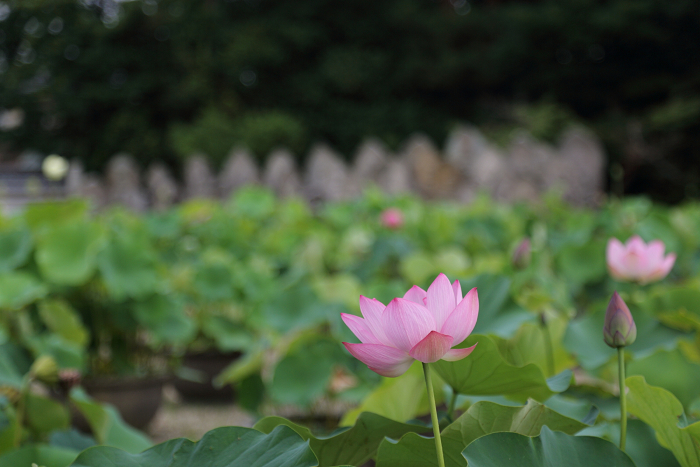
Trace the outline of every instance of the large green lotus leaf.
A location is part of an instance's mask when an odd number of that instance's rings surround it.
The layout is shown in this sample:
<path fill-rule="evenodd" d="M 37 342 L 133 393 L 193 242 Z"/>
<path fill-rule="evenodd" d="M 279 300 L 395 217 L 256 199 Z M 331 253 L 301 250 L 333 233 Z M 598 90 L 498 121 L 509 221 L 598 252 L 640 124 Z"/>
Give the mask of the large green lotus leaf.
<path fill-rule="evenodd" d="M 83 221 L 58 226 L 38 238 L 35 256 L 41 274 L 47 281 L 61 285 L 80 285 L 87 281 L 94 272 L 97 254 L 103 244 L 103 235 L 99 225 Z"/>
<path fill-rule="evenodd" d="M 149 244 L 132 237 L 127 236 L 123 238 L 114 236 L 98 256 L 98 266 L 107 289 L 116 300 L 121 300 L 127 298 L 142 298 L 154 292 L 157 286 L 158 278 L 153 261 L 152 252 Z"/>
<path fill-rule="evenodd" d="M 313 326 L 327 321 L 332 314 L 338 313 L 338 307 L 345 311 L 344 307 L 339 304 L 327 304 L 320 301 L 309 285 L 297 282 L 288 287 L 275 291 L 269 299 L 262 306 L 260 312 L 251 317 L 251 322 L 263 329 L 273 329 L 281 333 L 287 333 L 291 331 Z"/>
<path fill-rule="evenodd" d="M 350 274 L 344 274 L 342 273 L 331 276 L 315 277 L 311 284 L 314 291 L 320 299 L 326 302 L 338 302 L 343 304 L 350 312 L 359 316 L 361 314 L 359 306 L 359 298 L 361 291 L 360 285 L 357 278 Z"/>
<path fill-rule="evenodd" d="M 15 467 L 30 467 L 34 464 L 43 467 L 66 467 L 72 463 L 78 454 L 75 450 L 52 446 L 37 444 L 39 445 L 28 445 L 12 451 L 0 456 L 0 466 Z"/>
<path fill-rule="evenodd" d="M 513 432 L 528 436 L 537 436 L 544 425 L 551 429 L 571 434 L 575 433 L 588 426 L 580 422 L 562 415 L 531 399 L 524 407 L 505 406 L 489 402 L 479 402 L 473 405 L 454 422 L 442 431 L 442 442 L 446 465 L 450 467 L 466 467 L 467 463 L 461 452 L 473 441 L 489 433 L 502 432 Z M 434 439 L 420 436 L 411 433 L 404 436 L 397 442 L 386 440 L 380 446 L 377 458 L 377 467 L 412 467 L 437 466 Z"/>
<path fill-rule="evenodd" d="M 659 318 L 665 323 L 673 327 L 686 330 L 700 330 L 700 290 L 695 286 L 691 284 L 678 287 L 658 287 L 647 302 L 647 307 L 658 314 Z"/>
<path fill-rule="evenodd" d="M 210 300 L 225 300 L 233 298 L 233 278 L 230 268 L 224 264 L 208 264 L 197 269 L 194 280 L 194 285 L 196 292 L 204 298 Z"/>
<path fill-rule="evenodd" d="M 585 424 L 590 425 L 594 423 L 601 411 L 597 406 L 586 400 L 562 394 L 556 394 L 548 399 L 544 404 L 549 408 L 563 415 L 580 421 Z"/>
<path fill-rule="evenodd" d="M 75 428 L 68 428 L 63 430 L 57 430 L 52 432 L 49 437 L 49 444 L 53 446 L 76 450 L 78 452 L 82 451 L 97 444 L 92 436 L 82 433 Z"/>
<path fill-rule="evenodd" d="M 463 452 L 463 456 L 467 459 L 469 467 L 511 467 L 515 464 L 519 467 L 552 467 L 556 466 L 579 467 L 636 467 L 631 459 L 613 443 L 600 438 L 581 436 L 573 436 L 560 432 L 555 432 L 543 425 L 540 436 L 532 438 L 516 433 L 501 432 L 487 435 L 471 443 Z"/>
<path fill-rule="evenodd" d="M 542 402 L 557 392 L 562 392 L 567 388 L 571 378 L 571 372 L 567 370 L 556 376 L 548 383 L 541 369 L 536 364 L 528 364 L 521 367 L 509 364 L 499 351 L 498 346 L 491 337 L 483 335 L 470 335 L 459 347 L 468 347 L 479 342 L 475 349 L 467 358 L 454 362 L 439 361 L 431 365 L 436 371 L 456 392 L 469 395 L 504 395 L 516 400 L 526 401 L 529 397 Z"/>
<path fill-rule="evenodd" d="M 267 219 L 273 214 L 276 206 L 276 201 L 275 196 L 269 189 L 258 186 L 250 185 L 236 191 L 226 207 L 227 211 L 237 216 L 248 217 L 255 219 Z"/>
<path fill-rule="evenodd" d="M 633 360 L 627 364 L 627 372 L 628 376 L 639 375 L 644 377 L 649 384 L 662 387 L 672 392 L 680 401 L 684 407 L 689 407 L 691 402 L 700 394 L 700 365 L 687 360 L 679 349 L 668 351 L 662 350 L 643 359 Z"/>
<path fill-rule="evenodd" d="M 366 283 L 373 281 L 375 276 L 378 278 L 386 275 L 381 273 L 388 269 L 395 270 L 397 262 L 402 258 L 406 257 L 411 254 L 414 249 L 414 245 L 403 236 L 399 234 L 395 235 L 383 235 L 378 237 L 372 246 L 370 253 L 366 257 L 366 259 L 357 265 L 356 273 L 361 282 Z M 400 296 L 408 289 L 405 287 Z M 396 297 L 396 295 L 388 299 L 386 303 L 392 298 Z"/>
<path fill-rule="evenodd" d="M 215 467 L 231 466 L 262 467 L 311 467 L 318 466 L 318 462 L 308 443 L 290 428 L 286 426 L 279 426 L 267 435 L 253 429 L 240 427 L 220 427 L 208 432 L 196 443 L 183 438 L 170 440 L 138 454 L 132 454 L 112 447 L 98 446 L 90 448 L 80 454 L 71 467 Z"/>
<path fill-rule="evenodd" d="M 345 413 L 340 423 L 341 426 L 353 425 L 362 412 L 371 412 L 399 422 L 403 422 L 413 419 L 417 416 L 428 413 L 429 409 L 424 375 L 421 363 L 416 361 L 403 375 L 395 378 L 384 378 L 381 384 L 365 398 L 359 406 Z M 432 371 L 432 381 L 437 404 L 441 403 L 444 398 L 444 393 L 441 389 L 444 381 Z"/>
<path fill-rule="evenodd" d="M 398 438 L 408 432 L 425 432 L 430 430 L 424 426 L 402 423 L 368 412 L 363 412 L 357 419 L 354 425 L 344 430 L 326 437 L 315 437 L 308 428 L 279 417 L 266 417 L 255 424 L 254 428 L 265 433 L 269 433 L 276 427 L 280 425 L 288 426 L 298 433 L 303 439 L 310 441 L 310 445 L 318 459 L 320 467 L 329 467 L 343 464 L 354 465 L 362 465 L 373 456 L 384 437 Z"/>
<path fill-rule="evenodd" d="M 601 309 L 592 313 L 587 313 L 582 317 L 571 321 L 564 337 L 563 343 L 567 350 L 576 356 L 578 362 L 584 369 L 593 370 L 600 367 L 614 357 L 616 351 L 604 344 L 602 331 L 604 324 L 605 310 Z M 644 310 L 633 310 L 633 314 L 637 328 L 637 338 L 635 342 L 625 349 L 637 358 L 642 358 L 652 354 L 659 349 L 665 349 L 670 350 L 676 347 L 678 341 L 684 334 L 661 324 L 652 314 Z"/>
<path fill-rule="evenodd" d="M 26 400 L 26 414 L 27 424 L 36 431 L 44 433 L 67 428 L 70 423 L 70 416 L 66 407 L 62 404 L 54 400 L 31 393 L 29 393 Z"/>
<path fill-rule="evenodd" d="M 48 355 L 54 358 L 60 368 L 69 368 L 84 369 L 87 357 L 85 347 L 68 340 L 58 334 L 47 332 L 39 335 L 27 337 L 26 342 L 34 355 Z"/>
<path fill-rule="evenodd" d="M 463 293 L 466 293 L 473 288 L 477 288 L 479 299 L 479 318 L 473 331 L 477 334 L 494 334 L 506 338 L 513 336 L 522 323 L 534 320 L 536 316 L 518 305 L 511 299 L 509 291 L 511 286 L 511 279 L 503 275 L 482 274 L 471 279 L 460 281 Z"/>
<path fill-rule="evenodd" d="M 81 221 L 85 219 L 89 206 L 85 199 L 72 199 L 71 200 L 50 202 L 34 203 L 29 204 L 26 209 L 24 215 L 27 224 L 34 233 L 41 233 L 55 226 L 69 224 Z"/>
<path fill-rule="evenodd" d="M 207 313 L 200 317 L 200 331 L 207 337 L 212 339 L 219 350 L 224 352 L 231 351 L 240 351 L 252 349 L 255 342 L 255 336 L 251 331 L 240 322 L 225 316 Z"/>
<path fill-rule="evenodd" d="M 495 339 L 503 355 L 507 357 L 508 362 L 517 366 L 521 366 L 531 363 L 538 365 L 545 374 L 549 374 L 551 365 L 547 356 L 547 339 L 551 345 L 553 361 L 553 372 L 550 376 L 573 366 L 575 362 L 563 346 L 562 341 L 568 322 L 566 318 L 559 316 L 552 316 L 547 321 L 546 330 L 542 325 L 533 323 L 523 323 L 513 337 L 507 340 L 503 339 Z"/>
<path fill-rule="evenodd" d="M 326 339 L 318 339 L 299 346 L 294 349 L 278 363 L 274 371 L 274 375 L 270 391 L 272 398 L 282 404 L 293 404 L 305 406 L 310 404 L 325 392 L 332 375 L 332 369 L 346 358 L 337 342 Z"/>
<path fill-rule="evenodd" d="M 0 272 L 5 272 L 10 271 L 24 264 L 28 258 L 32 248 L 32 239 L 31 234 L 27 229 L 21 228 L 16 228 L 0 232 Z"/>
<path fill-rule="evenodd" d="M 72 342 L 79 346 L 85 345 L 89 336 L 88 333 L 76 311 L 66 302 L 62 300 L 44 300 L 39 303 L 38 309 L 40 317 L 48 329 L 60 336 L 67 341 Z"/>
<path fill-rule="evenodd" d="M 18 309 L 23 307 L 46 295 L 48 291 L 45 285 L 39 281 L 36 277 L 28 273 L 19 272 L 9 272 L 0 274 L 0 309 Z"/>
<path fill-rule="evenodd" d="M 169 211 L 167 212 L 149 212 L 144 219 L 146 228 L 148 229 L 149 234 L 155 238 L 172 240 L 176 239 L 182 235 L 181 230 L 181 220 L 175 211 Z"/>
<path fill-rule="evenodd" d="M 562 248 L 557 255 L 557 264 L 563 275 L 573 284 L 578 285 L 605 278 L 606 273 L 605 254 L 606 242 L 602 240 L 598 241 L 592 241 L 582 246 L 570 245 Z"/>
<path fill-rule="evenodd" d="M 648 425 L 641 421 L 636 419 L 629 419 L 627 424 L 626 447 L 626 451 L 632 459 L 637 467 L 680 467 L 680 465 L 672 453 L 667 449 L 661 446 L 656 438 L 654 430 Z M 578 436 L 592 436 L 604 438 L 619 446 L 620 426 L 619 422 L 605 422 L 585 429 L 578 433 Z"/>
<path fill-rule="evenodd" d="M 183 301 L 171 296 L 159 295 L 154 295 L 134 305 L 134 314 L 139 323 L 153 335 L 158 343 L 177 344 L 188 344 L 196 333 L 195 325 L 191 318 L 186 315 Z"/>
<path fill-rule="evenodd" d="M 95 439 L 101 444 L 112 446 L 133 453 L 137 453 L 152 446 L 150 440 L 142 433 L 126 424 L 114 407 L 98 403 L 92 400 L 81 388 L 71 390 L 70 400 L 88 421 Z"/>
<path fill-rule="evenodd" d="M 679 424 L 679 417 L 683 416 L 683 407 L 679 400 L 670 392 L 662 388 L 649 385 L 642 376 L 632 376 L 626 379 L 626 384 L 629 389 L 627 401 L 629 412 L 649 425 L 656 431 L 656 435 L 661 445 L 670 449 L 683 467 L 700 467 L 700 422 L 681 428 Z"/>

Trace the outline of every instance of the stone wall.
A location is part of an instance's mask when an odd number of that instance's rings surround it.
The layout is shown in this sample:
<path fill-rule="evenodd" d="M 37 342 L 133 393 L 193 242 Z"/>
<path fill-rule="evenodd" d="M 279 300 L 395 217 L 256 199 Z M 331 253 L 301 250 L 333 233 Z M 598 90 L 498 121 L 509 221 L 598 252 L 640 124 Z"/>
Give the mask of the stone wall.
<path fill-rule="evenodd" d="M 181 184 L 162 163 L 149 167 L 143 177 L 132 158 L 124 154 L 117 155 L 110 161 L 104 179 L 83 172 L 79 164 L 73 164 L 66 180 L 68 196 L 86 196 L 98 207 L 118 203 L 137 211 L 149 209 L 164 209 L 180 201 L 195 198 L 226 198 L 246 184 L 262 184 L 269 187 L 280 197 L 301 196 L 313 204 L 350 199 L 360 195 L 365 187 L 374 184 L 388 194 L 415 193 L 427 199 L 450 199 L 468 203 L 480 192 L 488 193 L 497 200 L 507 202 L 536 200 L 547 191 L 557 189 L 574 205 L 595 206 L 601 201 L 604 185 L 605 156 L 600 142 L 590 133 L 582 129 L 572 129 L 564 133 L 556 147 L 535 140 L 525 133 L 515 137 L 506 151 L 489 143 L 479 131 L 472 127 L 460 127 L 450 134 L 442 154 L 429 139 L 422 135 L 413 135 L 398 153 L 393 154 L 379 141 L 370 139 L 361 144 L 350 166 L 327 145 L 319 144 L 312 148 L 304 167 L 299 167 L 290 153 L 283 149 L 272 152 L 260 168 L 246 149 L 234 148 L 219 174 L 214 173 L 203 155 L 194 155 L 186 162 Z"/>

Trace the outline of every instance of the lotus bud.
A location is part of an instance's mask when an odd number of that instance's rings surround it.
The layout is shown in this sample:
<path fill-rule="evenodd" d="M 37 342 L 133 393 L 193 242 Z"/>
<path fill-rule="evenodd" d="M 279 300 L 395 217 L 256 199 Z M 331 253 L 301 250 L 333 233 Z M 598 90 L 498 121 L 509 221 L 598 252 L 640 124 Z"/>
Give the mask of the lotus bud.
<path fill-rule="evenodd" d="M 30 369 L 30 373 L 33 378 L 42 382 L 50 384 L 57 382 L 58 378 L 58 367 L 56 362 L 53 357 L 44 355 L 39 357 L 33 364 Z"/>
<path fill-rule="evenodd" d="M 397 229 L 401 228 L 404 222 L 403 213 L 399 209 L 395 208 L 390 208 L 383 211 L 381 215 L 381 221 L 383 226 L 392 229 Z"/>
<path fill-rule="evenodd" d="M 529 238 L 524 238 L 520 243 L 513 254 L 512 258 L 512 262 L 513 266 L 517 269 L 525 269 L 529 265 L 531 257 L 531 242 Z"/>
<path fill-rule="evenodd" d="M 635 323 L 628 307 L 616 291 L 614 292 L 606 311 L 604 328 L 603 330 L 605 343 L 612 348 L 618 348 L 627 346 L 632 344 L 636 339 L 637 332 Z"/>

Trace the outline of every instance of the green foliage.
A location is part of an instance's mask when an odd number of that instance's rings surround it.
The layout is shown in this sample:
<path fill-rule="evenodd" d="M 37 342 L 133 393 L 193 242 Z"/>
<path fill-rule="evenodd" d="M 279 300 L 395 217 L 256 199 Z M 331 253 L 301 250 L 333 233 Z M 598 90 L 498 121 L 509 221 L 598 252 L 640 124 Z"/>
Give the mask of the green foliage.
<path fill-rule="evenodd" d="M 598 438 L 571 436 L 564 433 L 555 432 L 544 426 L 539 437 L 532 438 L 516 433 L 495 433 L 482 437 L 471 444 L 464 450 L 463 454 L 471 467 L 504 467 L 512 465 L 513 459 L 517 459 L 518 465 L 525 467 L 541 467 L 553 465 L 567 465 L 579 467 L 602 467 L 606 466 L 631 467 L 635 465 L 627 455 L 610 442 Z"/>
<path fill-rule="evenodd" d="M 408 433 L 415 420 L 429 411 L 423 376 L 418 363 L 398 378 L 381 378 L 347 353 L 340 342 L 357 342 L 340 317 L 340 312 L 359 314 L 358 295 L 376 297 L 386 303 L 413 285 L 428 286 L 438 271 L 447 269 L 465 293 L 475 286 L 481 307 L 475 331 L 461 346 L 477 345 L 472 355 L 458 362 L 435 362 L 433 386 L 439 404 L 446 404 L 439 416 L 450 463 L 464 466 L 462 451 L 499 430 L 536 436 L 544 425 L 571 433 L 589 424 L 581 433 L 615 441 L 619 414 L 614 356 L 602 340 L 603 313 L 614 289 L 626 300 L 637 324 L 638 338 L 626 353 L 628 374 L 638 374 L 667 391 L 642 395 L 650 406 L 673 396 L 672 417 L 640 414 L 641 402 L 629 402 L 639 420 L 631 421 L 628 446 L 637 465 L 668 465 L 670 441 L 654 442 L 652 428 L 671 417 L 682 435 L 695 436 L 699 393 L 700 333 L 698 300 L 700 208 L 694 203 L 670 209 L 639 199 L 615 200 L 595 211 L 574 209 L 551 197 L 533 206 L 500 206 L 483 197 L 470 206 L 428 204 L 409 197 L 389 199 L 374 190 L 354 201 L 328 205 L 314 214 L 298 200 L 279 201 L 264 188 L 252 187 L 236 192 L 229 202 L 191 201 L 164 213 L 137 216 L 118 209 L 90 216 L 80 203 L 35 205 L 0 226 L 0 235 L 21 250 L 19 255 L 5 250 L 5 268 L 0 274 L 0 455 L 23 451 L 25 445 L 50 442 L 76 452 L 93 442 L 115 446 L 137 457 L 111 450 L 87 449 L 83 461 L 102 452 L 119 459 L 146 462 L 137 454 L 150 445 L 143 436 L 126 427 L 114 410 L 99 406 L 74 388 L 71 401 L 91 424 L 94 440 L 69 436 L 66 406 L 34 390 L 39 383 L 56 392 L 55 384 L 31 382 L 32 360 L 51 358 L 59 369 L 80 368 L 91 374 L 148 372 L 154 352 L 216 349 L 241 352 L 241 357 L 215 379 L 216 385 L 235 384 L 242 406 L 257 413 L 279 404 L 310 412 L 328 401 L 358 405 L 344 414 L 339 432 L 322 437 L 297 424 L 277 418 L 264 420 L 257 428 L 268 432 L 285 424 L 295 433 L 294 440 L 311 449 L 321 465 L 358 464 L 376 456 L 379 462 L 432 462 L 431 439 Z M 605 272 L 604 245 L 611 236 L 624 240 L 637 233 L 647 240 L 660 237 L 679 258 L 668 278 L 647 286 L 614 281 Z M 406 216 L 403 228 L 389 231 L 379 223 L 382 210 L 398 206 Z M 528 265 L 517 268 L 511 264 L 511 253 L 524 237 L 531 238 L 532 256 Z M 546 456 L 551 455 L 543 434 L 527 445 Z M 579 442 L 555 436 L 557 445 L 576 450 Z M 18 424 L 19 400 L 26 401 L 24 423 Z M 507 438 L 504 445 L 523 448 L 521 438 Z M 87 246 L 70 245 L 72 233 L 87 241 Z M 26 227 L 32 241 L 25 243 L 16 235 Z M 71 246 L 60 252 L 58 238 Z M 397 442 L 381 441 L 388 432 Z M 684 406 L 687 415 L 676 421 Z"/>
<path fill-rule="evenodd" d="M 38 281 L 36 277 L 26 272 L 12 272 L 8 273 L 0 273 L 0 308 L 9 309 L 17 309 L 33 302 L 37 299 L 42 297 L 47 294 L 47 289 L 45 285 Z"/>
<path fill-rule="evenodd" d="M 67 467 L 76 457 L 78 453 L 73 450 L 59 447 L 43 445 L 28 445 L 17 450 L 1 455 L 0 456 L 0 461 L 2 465 L 15 466 L 30 466 L 34 464 L 44 467 Z"/>
<path fill-rule="evenodd" d="M 96 255 L 101 246 L 102 236 L 97 225 L 86 222 L 79 222 L 62 225 L 52 230 L 50 234 L 44 234 L 39 239 L 35 255 L 37 263 L 42 274 L 49 282 L 61 285 L 78 285 L 84 283 L 94 271 L 96 264 Z"/>
<path fill-rule="evenodd" d="M 568 370 L 549 381 L 545 377 L 542 370 L 536 365 L 531 363 L 519 367 L 511 364 L 501 355 L 497 345 L 492 338 L 484 335 L 471 334 L 458 348 L 464 348 L 479 343 L 469 357 L 456 362 L 437 361 L 433 366 L 438 374 L 457 392 L 467 395 L 504 395 L 515 400 L 526 401 L 529 397 L 543 402 L 555 393 L 564 391 L 568 387 L 572 374 Z"/>
<path fill-rule="evenodd" d="M 524 407 L 508 407 L 489 402 L 479 402 L 473 405 L 455 421 L 442 430 L 441 435 L 446 464 L 451 467 L 468 465 L 462 455 L 462 451 L 475 440 L 490 433 L 503 432 L 518 433 L 527 436 L 538 436 L 543 426 L 570 434 L 574 434 L 587 426 L 582 423 L 564 416 L 531 399 Z M 410 433 L 397 441 L 385 440 L 380 444 L 377 460 L 378 467 L 394 467 L 404 466 L 408 467 L 431 466 L 437 465 L 435 447 L 433 440 Z"/>
<path fill-rule="evenodd" d="M 407 372 L 396 378 L 385 378 L 377 388 L 364 398 L 359 406 L 347 412 L 341 420 L 341 426 L 353 425 L 363 412 L 371 412 L 396 421 L 406 422 L 420 415 L 428 412 L 427 398 L 423 373 L 420 363 L 414 362 Z M 437 404 L 443 401 L 443 393 L 440 389 L 439 378 L 433 378 L 433 384 L 436 394 Z"/>
<path fill-rule="evenodd" d="M 320 467 L 327 467 L 341 465 L 362 465 L 376 453 L 377 449 L 386 437 L 397 438 L 407 433 L 422 433 L 428 431 L 426 427 L 414 424 L 400 423 L 373 413 L 363 412 L 357 419 L 352 427 L 330 436 L 321 438 L 313 435 L 309 429 L 279 417 L 267 417 L 257 422 L 253 428 L 268 434 L 275 428 L 281 425 L 289 426 L 304 439 L 309 440 L 311 448 L 318 459 Z"/>
<path fill-rule="evenodd" d="M 10 271 L 21 265 L 27 260 L 32 249 L 32 240 L 31 236 L 27 230 L 22 228 L 12 228 L 0 233 L 0 272 L 5 272 Z"/>
<path fill-rule="evenodd" d="M 337 363 L 343 359 L 344 354 L 336 341 L 325 339 L 315 339 L 309 342 L 298 343 L 277 365 L 270 389 L 272 399 L 281 404 L 292 404 L 302 406 L 307 406 L 324 394 L 332 375 L 332 370 Z"/>
<path fill-rule="evenodd" d="M 214 467 L 222 465 L 236 465 L 280 467 L 313 467 L 319 465 L 313 452 L 307 443 L 291 429 L 285 426 L 280 426 L 267 435 L 253 429 L 238 427 L 223 427 L 210 431 L 196 443 L 183 438 L 168 441 L 138 454 L 132 454 L 112 447 L 102 446 L 89 449 L 80 454 L 71 467 L 120 467 L 124 466 L 145 467 L 155 467 L 196 465 L 203 467 Z"/>
<path fill-rule="evenodd" d="M 649 425 L 656 431 L 657 438 L 662 445 L 672 451 L 676 458 L 683 467 L 695 467 L 700 465 L 700 421 L 687 426 L 680 426 L 679 417 L 684 417 L 682 404 L 667 390 L 647 384 L 643 376 L 633 376 L 626 379 L 626 383 L 629 390 L 628 404 L 630 413 L 636 416 Z"/>

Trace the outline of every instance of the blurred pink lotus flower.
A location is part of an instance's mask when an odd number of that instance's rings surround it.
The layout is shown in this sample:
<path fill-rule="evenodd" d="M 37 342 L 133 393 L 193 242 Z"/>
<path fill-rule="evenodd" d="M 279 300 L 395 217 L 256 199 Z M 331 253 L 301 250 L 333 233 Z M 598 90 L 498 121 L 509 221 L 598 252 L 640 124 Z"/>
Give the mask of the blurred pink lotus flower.
<path fill-rule="evenodd" d="M 610 274 L 616 279 L 620 280 L 637 281 L 641 283 L 647 283 L 663 279 L 671 271 L 677 257 L 674 252 L 664 256 L 665 246 L 661 240 L 654 240 L 647 244 L 638 236 L 632 236 L 624 246 L 617 238 L 611 238 L 608 243 L 606 254 L 607 263 Z"/>
<path fill-rule="evenodd" d="M 514 252 L 512 258 L 512 264 L 518 269 L 524 269 L 530 264 L 531 256 L 531 242 L 529 238 L 524 238 L 518 246 Z"/>
<path fill-rule="evenodd" d="M 414 360 L 430 363 L 440 360 L 453 361 L 459 360 L 470 354 L 477 345 L 461 349 L 452 349 L 453 345 L 459 344 L 467 338 L 476 324 L 479 307 L 477 291 L 475 287 L 463 298 L 459 280 L 450 285 L 449 279 L 441 273 L 426 291 L 415 285 L 401 298 L 395 298 L 386 307 L 379 301 L 360 296 L 360 306 L 363 317 L 342 313 L 341 318 L 362 343 L 343 343 L 350 353 L 380 375 L 390 377 L 400 376 L 409 368 Z"/>
<path fill-rule="evenodd" d="M 629 309 L 617 292 L 615 291 L 609 303 L 605 316 L 604 328 L 603 330 L 605 343 L 609 346 L 615 348 L 624 347 L 632 344 L 636 340 L 637 332 L 636 325 Z"/>
<path fill-rule="evenodd" d="M 403 213 L 399 209 L 395 208 L 388 208 L 382 212 L 381 217 L 381 222 L 383 226 L 392 229 L 397 229 L 403 226 L 404 220 Z"/>

